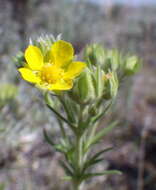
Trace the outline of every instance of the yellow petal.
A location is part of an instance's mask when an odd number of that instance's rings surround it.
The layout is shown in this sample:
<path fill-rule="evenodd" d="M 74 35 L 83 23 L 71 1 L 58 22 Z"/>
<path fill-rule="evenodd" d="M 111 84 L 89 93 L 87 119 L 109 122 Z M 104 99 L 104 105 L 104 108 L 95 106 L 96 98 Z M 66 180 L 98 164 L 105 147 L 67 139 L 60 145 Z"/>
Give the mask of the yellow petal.
<path fill-rule="evenodd" d="M 68 90 L 72 88 L 73 87 L 73 83 L 72 80 L 65 80 L 67 81 L 64 80 L 60 81 L 62 80 L 58 81 L 57 83 L 49 85 L 48 88 L 48 90 Z"/>
<path fill-rule="evenodd" d="M 43 65 L 43 56 L 41 51 L 38 47 L 31 45 L 29 45 L 25 52 L 25 58 L 29 66 L 32 70 L 40 70 Z"/>
<path fill-rule="evenodd" d="M 56 42 L 52 45 L 52 49 L 51 49 L 55 64 L 60 67 L 61 66 L 63 66 L 73 59 L 74 52 L 73 48 L 71 44 L 62 40 L 60 40 Z"/>
<path fill-rule="evenodd" d="M 32 83 L 39 83 L 41 80 L 37 75 L 33 73 L 33 71 L 27 68 L 22 68 L 18 69 L 18 70 L 22 76 L 24 80 L 25 80 Z"/>
<path fill-rule="evenodd" d="M 70 79 L 74 78 L 80 74 L 86 66 L 87 65 L 83 62 L 72 62 L 68 67 L 67 72 L 64 74 L 63 78 L 72 78 Z"/>

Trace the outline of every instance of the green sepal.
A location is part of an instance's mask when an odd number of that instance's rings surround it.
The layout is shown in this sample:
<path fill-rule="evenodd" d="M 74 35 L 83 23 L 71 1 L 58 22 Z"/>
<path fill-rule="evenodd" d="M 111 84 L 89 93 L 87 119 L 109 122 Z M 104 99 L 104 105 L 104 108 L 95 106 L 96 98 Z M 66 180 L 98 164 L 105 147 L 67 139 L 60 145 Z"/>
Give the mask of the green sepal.
<path fill-rule="evenodd" d="M 38 47 L 42 52 L 44 56 L 45 56 L 47 52 L 51 49 L 52 44 L 56 41 L 56 38 L 51 34 L 49 35 L 45 34 L 47 35 L 42 35 L 36 38 L 32 39 L 30 37 L 29 43 L 30 45 L 34 45 Z"/>
<path fill-rule="evenodd" d="M 87 66 L 91 72 L 92 70 L 93 72 L 93 68 L 94 68 L 89 58 L 88 60 L 87 58 L 86 62 Z"/>
<path fill-rule="evenodd" d="M 104 76 L 105 78 L 104 87 L 105 87 L 104 89 L 103 98 L 108 100 L 111 99 L 115 98 L 116 94 L 117 95 L 119 84 L 117 73 L 114 71 L 110 71 Z"/>
<path fill-rule="evenodd" d="M 111 98 L 114 98 L 117 94 L 119 85 L 118 80 L 117 74 L 114 72 L 112 72 L 112 76 L 109 81 L 110 83 L 110 92 Z"/>
<path fill-rule="evenodd" d="M 47 105 L 52 106 L 50 107 L 54 107 L 54 100 L 53 102 L 50 94 L 47 90 L 44 94 L 44 99 Z"/>
<path fill-rule="evenodd" d="M 104 88 L 104 81 L 103 77 L 104 73 L 101 68 L 100 65 L 97 65 L 97 68 L 95 72 L 95 82 L 96 80 L 95 84 L 96 94 L 96 98 L 100 98 L 102 96 Z"/>
<path fill-rule="evenodd" d="M 18 54 L 12 58 L 13 62 L 15 63 L 17 68 L 23 67 L 25 63 L 24 53 L 20 51 L 21 52 L 16 53 Z"/>

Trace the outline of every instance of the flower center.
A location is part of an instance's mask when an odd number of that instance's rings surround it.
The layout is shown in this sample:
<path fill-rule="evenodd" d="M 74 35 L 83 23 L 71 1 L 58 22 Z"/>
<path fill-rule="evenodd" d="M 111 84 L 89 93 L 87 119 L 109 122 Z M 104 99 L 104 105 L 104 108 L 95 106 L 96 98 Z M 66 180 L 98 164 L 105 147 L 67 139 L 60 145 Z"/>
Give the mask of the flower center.
<path fill-rule="evenodd" d="M 63 70 L 60 68 L 56 66 L 51 64 L 46 64 L 48 65 L 44 65 L 42 68 L 41 75 L 41 79 L 46 82 L 49 83 L 56 83 L 61 77 L 62 79 Z"/>

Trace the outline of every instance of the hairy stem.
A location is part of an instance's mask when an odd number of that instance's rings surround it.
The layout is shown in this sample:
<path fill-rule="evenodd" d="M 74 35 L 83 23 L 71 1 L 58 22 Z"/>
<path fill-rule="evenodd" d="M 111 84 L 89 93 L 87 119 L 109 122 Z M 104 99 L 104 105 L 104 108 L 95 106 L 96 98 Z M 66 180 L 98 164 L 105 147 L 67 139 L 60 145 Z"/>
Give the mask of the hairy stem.
<path fill-rule="evenodd" d="M 82 184 L 78 183 L 73 183 L 73 186 L 72 190 L 82 190 L 83 187 Z"/>
<path fill-rule="evenodd" d="M 75 178 L 73 180 L 73 190 L 82 190 L 81 180 L 80 177 L 81 179 L 81 174 L 83 166 L 83 155 L 84 157 L 83 152 L 83 135 L 81 130 L 83 122 L 83 114 L 84 108 L 82 105 L 81 110 L 81 112 L 79 112 L 78 118 L 78 123 L 77 132 L 75 136 L 76 138 L 75 147 L 75 151 L 76 167 Z"/>

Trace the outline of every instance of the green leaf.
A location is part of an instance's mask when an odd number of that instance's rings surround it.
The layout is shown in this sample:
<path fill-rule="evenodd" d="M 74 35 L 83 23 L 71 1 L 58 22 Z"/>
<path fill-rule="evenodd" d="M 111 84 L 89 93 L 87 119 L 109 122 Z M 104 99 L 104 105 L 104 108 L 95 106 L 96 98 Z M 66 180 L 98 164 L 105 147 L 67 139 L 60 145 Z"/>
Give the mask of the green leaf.
<path fill-rule="evenodd" d="M 68 176 L 73 176 L 73 172 L 71 167 L 70 169 L 70 166 L 64 162 L 60 160 L 59 162 L 60 164 L 61 165 Z"/>
<path fill-rule="evenodd" d="M 54 145 L 55 150 L 62 153 L 66 153 L 67 150 L 66 149 L 62 144 L 58 144 Z"/>
<path fill-rule="evenodd" d="M 100 151 L 97 153 L 92 157 L 90 158 L 92 159 L 87 160 L 87 161 L 84 165 L 83 172 L 85 172 L 85 170 L 86 170 L 90 167 L 104 160 L 100 158 L 99 158 L 102 154 L 113 149 L 113 147 L 109 147 L 105 149 Z"/>
<path fill-rule="evenodd" d="M 104 109 L 101 113 L 94 117 L 92 121 L 94 125 L 94 123 L 95 123 L 104 116 L 112 105 L 113 101 L 111 101 Z"/>
<path fill-rule="evenodd" d="M 88 147 L 93 144 L 95 144 L 105 136 L 115 127 L 116 127 L 116 126 L 118 122 L 116 121 L 114 122 L 107 127 L 106 127 L 102 129 L 92 138 L 88 144 Z"/>
<path fill-rule="evenodd" d="M 120 175 L 123 173 L 117 170 L 106 170 L 106 171 L 98 173 L 88 173 L 82 176 L 82 177 L 81 181 L 85 180 L 89 178 L 98 176 L 107 175 L 112 175 L 116 174 Z"/>
<path fill-rule="evenodd" d="M 66 147 L 61 144 L 55 144 L 49 136 L 45 128 L 43 131 L 44 137 L 48 144 L 49 144 L 57 151 L 62 153 L 66 153 L 67 149 L 66 151 Z"/>
<path fill-rule="evenodd" d="M 102 159 L 96 159 L 92 160 L 89 160 L 85 165 L 82 171 L 83 171 L 84 174 L 85 172 L 89 167 L 93 166 L 98 163 L 104 160 Z"/>
<path fill-rule="evenodd" d="M 46 129 L 43 129 L 43 133 L 44 137 L 48 144 L 52 145 L 53 146 L 56 144 L 52 141 L 47 132 Z"/>
<path fill-rule="evenodd" d="M 73 154 L 75 150 L 75 147 L 69 147 L 71 148 L 67 151 L 66 156 L 67 160 L 72 161 L 73 161 Z"/>
<path fill-rule="evenodd" d="M 75 132 L 75 128 L 76 128 L 73 124 L 69 123 L 71 122 L 69 121 L 65 118 L 52 107 L 48 104 L 47 103 L 48 108 L 60 119 L 66 123 L 67 123 L 70 128 L 71 128 L 73 132 Z"/>
<path fill-rule="evenodd" d="M 113 147 L 109 147 L 107 148 L 102 150 L 95 154 L 95 155 L 91 158 L 95 160 L 96 159 L 104 153 L 109 151 L 113 149 Z"/>

